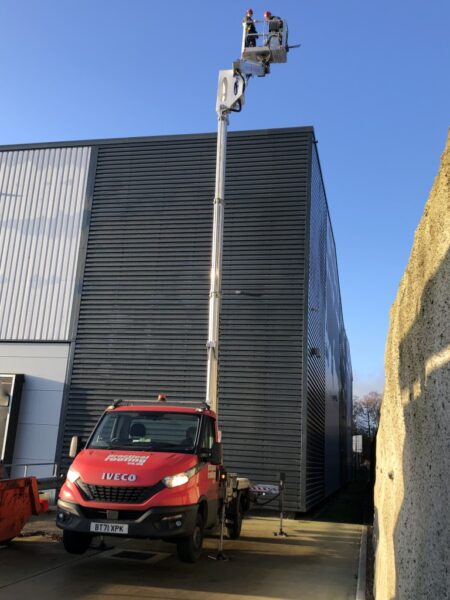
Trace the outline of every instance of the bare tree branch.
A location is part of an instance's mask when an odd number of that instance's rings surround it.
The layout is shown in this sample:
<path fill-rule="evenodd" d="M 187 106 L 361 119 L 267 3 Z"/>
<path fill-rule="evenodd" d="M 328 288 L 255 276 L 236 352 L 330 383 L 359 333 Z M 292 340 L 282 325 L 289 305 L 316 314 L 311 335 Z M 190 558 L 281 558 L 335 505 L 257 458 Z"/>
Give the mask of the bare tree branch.
<path fill-rule="evenodd" d="M 372 440 L 375 436 L 376 432 L 378 428 L 382 396 L 379 392 L 372 391 L 361 398 L 357 397 L 354 397 L 353 402 L 353 429 L 355 434 L 361 434 L 366 436 Z"/>

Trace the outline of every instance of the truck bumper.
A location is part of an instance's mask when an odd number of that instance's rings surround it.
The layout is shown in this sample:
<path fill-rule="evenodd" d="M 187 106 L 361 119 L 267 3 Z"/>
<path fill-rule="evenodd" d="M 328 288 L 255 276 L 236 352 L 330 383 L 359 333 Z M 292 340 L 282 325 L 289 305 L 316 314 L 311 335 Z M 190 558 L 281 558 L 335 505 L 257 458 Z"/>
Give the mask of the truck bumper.
<path fill-rule="evenodd" d="M 56 524 L 59 528 L 75 532 L 96 535 L 115 535 L 119 537 L 161 539 L 166 539 L 182 537 L 190 535 L 194 528 L 199 505 L 156 507 L 143 511 L 111 511 L 107 510 L 101 511 L 95 511 L 74 503 L 58 500 Z M 110 525 L 124 524 L 128 526 L 127 533 L 116 534 L 112 532 L 91 532 L 91 523 L 102 523 Z"/>

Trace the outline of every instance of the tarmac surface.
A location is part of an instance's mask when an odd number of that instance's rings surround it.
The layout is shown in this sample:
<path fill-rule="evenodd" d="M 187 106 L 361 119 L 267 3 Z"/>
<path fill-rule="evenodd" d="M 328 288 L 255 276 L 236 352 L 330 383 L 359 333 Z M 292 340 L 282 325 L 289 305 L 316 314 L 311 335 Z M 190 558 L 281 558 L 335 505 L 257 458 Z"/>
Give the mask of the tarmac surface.
<path fill-rule="evenodd" d="M 361 524 L 355 524 L 297 520 L 286 520 L 283 527 L 289 537 L 278 537 L 273 534 L 279 529 L 279 520 L 273 517 L 252 517 L 244 521 L 241 539 L 234 541 L 226 540 L 224 549 L 229 561 L 216 561 L 207 556 L 216 554 L 218 537 L 206 537 L 202 558 L 194 565 L 178 562 L 174 544 L 105 537 L 108 550 L 91 549 L 82 557 L 66 554 L 60 540 L 60 532 L 54 524 L 54 512 L 41 517 L 33 519 L 25 528 L 21 537 L 15 539 L 8 548 L 0 549 L 0 599 L 5 600 L 32 597 L 50 600 L 130 600 L 134 599 L 195 600 L 285 600 L 355 600 L 361 532 Z"/>

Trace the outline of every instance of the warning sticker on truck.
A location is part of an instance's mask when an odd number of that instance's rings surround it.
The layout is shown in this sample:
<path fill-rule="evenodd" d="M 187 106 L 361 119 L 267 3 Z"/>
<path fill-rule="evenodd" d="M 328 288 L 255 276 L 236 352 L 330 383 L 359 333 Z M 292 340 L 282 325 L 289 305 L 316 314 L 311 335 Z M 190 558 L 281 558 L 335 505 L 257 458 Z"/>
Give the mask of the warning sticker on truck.
<path fill-rule="evenodd" d="M 251 486 L 250 491 L 254 493 L 265 494 L 278 494 L 280 490 L 278 485 L 256 484 L 258 485 L 255 485 Z"/>

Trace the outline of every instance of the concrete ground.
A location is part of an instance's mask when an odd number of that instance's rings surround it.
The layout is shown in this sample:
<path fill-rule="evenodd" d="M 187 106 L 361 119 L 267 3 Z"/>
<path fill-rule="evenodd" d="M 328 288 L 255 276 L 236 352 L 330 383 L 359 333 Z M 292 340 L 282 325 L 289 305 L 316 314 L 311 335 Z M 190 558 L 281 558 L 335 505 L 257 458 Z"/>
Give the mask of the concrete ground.
<path fill-rule="evenodd" d="M 199 562 L 193 565 L 180 563 L 176 557 L 174 544 L 111 538 L 104 538 L 110 547 L 107 551 L 92 550 L 80 557 L 65 553 L 54 523 L 54 513 L 35 519 L 26 526 L 22 537 L 18 538 L 6 549 L 0 549 L 0 597 L 4 600 L 31 597 L 62 600 L 130 600 L 134 599 L 195 600 L 228 600 L 242 598 L 248 600 L 276 599 L 297 600 L 354 600 L 355 596 L 361 529 L 361 525 L 297 520 L 286 520 L 284 530 L 289 534 L 285 539 L 273 535 L 278 529 L 278 520 L 272 517 L 253 517 L 244 522 L 242 536 L 238 541 L 225 540 L 225 551 L 230 560 L 226 562 L 210 560 L 208 554 L 214 555 L 217 547 L 217 538 L 210 537 L 205 540 L 205 550 Z M 114 556 L 123 551 L 127 551 L 121 556 Z"/>

